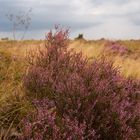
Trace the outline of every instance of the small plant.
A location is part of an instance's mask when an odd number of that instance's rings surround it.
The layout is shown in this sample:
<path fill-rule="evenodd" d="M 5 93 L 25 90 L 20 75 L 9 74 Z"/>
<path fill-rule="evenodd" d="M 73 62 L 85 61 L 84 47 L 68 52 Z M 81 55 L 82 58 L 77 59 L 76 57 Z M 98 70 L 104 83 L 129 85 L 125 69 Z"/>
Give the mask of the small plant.
<path fill-rule="evenodd" d="M 18 38 L 16 38 L 16 34 L 17 30 L 23 30 L 23 33 L 21 37 L 21 40 L 23 40 L 28 29 L 30 25 L 31 21 L 31 15 L 30 15 L 32 11 L 32 9 L 30 9 L 26 12 L 28 13 L 22 12 L 18 12 L 18 14 L 8 14 L 6 15 L 7 19 L 11 22 L 12 26 L 13 39 L 14 41 Z"/>
<path fill-rule="evenodd" d="M 140 82 L 130 79 L 126 79 L 120 75 L 119 70 L 113 66 L 113 62 L 102 57 L 94 60 L 90 61 L 80 53 L 76 53 L 75 51 L 68 48 L 68 30 L 62 30 L 57 27 L 54 34 L 51 30 L 47 35 L 46 48 L 38 51 L 35 56 L 31 54 L 28 56 L 29 64 L 28 70 L 24 78 L 24 86 L 29 96 L 34 98 L 44 106 L 39 106 L 34 115 L 30 119 L 26 118 L 23 124 L 23 139 L 29 138 L 43 140 L 43 138 L 50 139 L 55 139 L 56 134 L 58 139 L 67 139 L 74 140 L 72 139 L 85 140 L 91 139 L 104 140 L 132 140 L 138 138 L 139 119 L 140 115 L 139 108 L 138 91 L 140 91 Z M 53 104 L 53 112 L 48 105 L 48 101 Z M 47 97 L 47 103 L 43 102 Z M 35 107 L 36 109 L 36 102 Z"/>
<path fill-rule="evenodd" d="M 129 53 L 130 51 L 128 48 L 122 45 L 118 44 L 114 42 L 110 44 L 107 44 L 106 47 L 107 51 L 109 51 L 113 53 L 113 54 L 117 54 L 124 55 Z"/>

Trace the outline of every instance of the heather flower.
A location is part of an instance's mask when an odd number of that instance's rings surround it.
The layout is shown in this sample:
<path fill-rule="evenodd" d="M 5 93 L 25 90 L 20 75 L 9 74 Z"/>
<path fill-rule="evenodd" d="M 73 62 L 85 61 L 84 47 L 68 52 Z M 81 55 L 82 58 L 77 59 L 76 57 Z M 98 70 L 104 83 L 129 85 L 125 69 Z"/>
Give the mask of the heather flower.
<path fill-rule="evenodd" d="M 105 46 L 106 51 L 112 52 L 113 54 L 117 54 L 124 55 L 129 53 L 129 49 L 126 47 L 120 44 L 116 43 L 112 42 L 114 43 L 107 43 Z"/>
<path fill-rule="evenodd" d="M 107 139 L 120 140 L 132 140 L 139 137 L 138 131 L 140 114 L 139 111 L 139 102 L 137 98 L 137 94 L 140 89 L 140 82 L 132 79 L 126 79 L 120 75 L 118 68 L 114 67 L 112 62 L 102 57 L 94 60 L 90 61 L 80 53 L 76 53 L 75 51 L 68 48 L 68 30 L 64 30 L 57 28 L 54 34 L 51 30 L 47 36 L 46 45 L 45 49 L 39 50 L 36 55 L 29 56 L 29 66 L 24 78 L 24 86 L 29 96 L 33 96 L 37 100 L 34 103 L 36 110 L 35 114 L 31 117 L 31 121 L 26 121 L 31 130 L 30 139 L 39 138 L 42 140 L 43 138 L 48 139 L 65 139 L 74 140 L 72 139 L 85 140 L 89 139 L 98 140 Z M 25 130 L 23 130 L 23 138 L 27 137 L 26 136 Z M 118 51 L 118 46 L 114 49 Z M 25 128 L 24 124 L 22 128 Z"/>
<path fill-rule="evenodd" d="M 35 114 L 30 114 L 30 120 L 29 117 L 24 119 L 23 122 L 23 134 L 19 138 L 23 140 L 29 139 L 38 140 L 48 139 L 59 140 L 71 140 L 76 139 L 83 140 L 85 139 L 85 135 L 88 139 L 90 137 L 94 139 L 96 139 L 94 130 L 89 130 L 89 132 L 87 136 L 86 136 L 86 132 L 87 127 L 85 123 L 78 124 L 80 123 L 76 120 L 78 119 L 71 120 L 68 116 L 66 116 L 63 118 L 59 118 L 59 121 L 61 121 L 61 124 L 59 124 L 56 114 L 54 107 L 49 107 L 51 101 L 47 100 L 49 99 L 46 99 L 42 100 L 35 100 L 33 103 L 36 109 L 36 110 Z"/>

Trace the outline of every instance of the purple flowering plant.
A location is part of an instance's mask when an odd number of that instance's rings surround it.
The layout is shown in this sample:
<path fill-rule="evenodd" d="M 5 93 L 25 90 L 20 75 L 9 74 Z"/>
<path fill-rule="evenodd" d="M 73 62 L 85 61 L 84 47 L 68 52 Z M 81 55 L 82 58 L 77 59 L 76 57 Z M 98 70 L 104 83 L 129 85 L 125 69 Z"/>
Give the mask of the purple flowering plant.
<path fill-rule="evenodd" d="M 118 68 L 113 66 L 113 62 L 102 57 L 89 61 L 87 57 L 84 57 L 82 53 L 78 53 L 68 47 L 69 41 L 69 31 L 57 27 L 54 34 L 51 30 L 47 35 L 45 49 L 41 49 L 34 55 L 30 54 L 28 57 L 29 67 L 24 77 L 23 82 L 25 88 L 28 96 L 33 100 L 33 104 L 35 108 L 35 113 L 28 116 L 23 120 L 22 133 L 21 139 L 25 140 L 27 139 L 40 140 L 90 140 L 132 140 L 140 137 L 139 132 L 140 113 L 139 109 L 140 105 L 139 100 L 140 82 L 133 79 L 127 79 L 120 75 Z"/>
<path fill-rule="evenodd" d="M 107 43 L 105 47 L 106 51 L 110 52 L 114 54 L 126 55 L 127 54 L 131 51 L 126 47 L 118 43 L 114 42 L 111 43 Z"/>

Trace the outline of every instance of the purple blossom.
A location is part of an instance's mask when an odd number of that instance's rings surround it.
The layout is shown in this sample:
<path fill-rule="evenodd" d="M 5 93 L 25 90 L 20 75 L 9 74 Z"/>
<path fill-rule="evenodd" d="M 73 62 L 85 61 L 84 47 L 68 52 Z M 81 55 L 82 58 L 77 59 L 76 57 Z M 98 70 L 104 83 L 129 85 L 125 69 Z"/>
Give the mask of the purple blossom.
<path fill-rule="evenodd" d="M 126 47 L 118 43 L 113 43 L 115 42 L 107 44 L 106 45 L 105 49 L 106 47 L 107 51 L 113 52 L 111 53 L 116 54 L 124 55 L 129 53 L 129 49 Z"/>
<path fill-rule="evenodd" d="M 37 99 L 33 102 L 36 110 L 35 114 L 31 115 L 31 119 L 26 118 L 23 124 L 23 139 L 25 140 L 26 138 L 38 140 L 46 139 L 69 140 L 77 139 L 78 140 L 85 140 L 89 139 L 98 140 L 106 139 L 121 140 L 127 140 L 139 138 L 139 119 L 140 115 L 139 110 L 140 105 L 137 94 L 140 89 L 140 82 L 133 79 L 127 79 L 121 76 L 117 68 L 113 66 L 112 62 L 104 58 L 94 59 L 93 62 L 90 61 L 80 53 L 76 53 L 75 51 L 68 48 L 68 30 L 64 31 L 61 29 L 57 28 L 55 33 L 49 32 L 47 36 L 46 44 L 46 48 L 37 52 L 37 55 L 33 56 L 29 56 L 29 66 L 24 78 L 24 86 L 29 96 L 32 96 Z M 116 46 L 114 50 L 120 50 Z"/>

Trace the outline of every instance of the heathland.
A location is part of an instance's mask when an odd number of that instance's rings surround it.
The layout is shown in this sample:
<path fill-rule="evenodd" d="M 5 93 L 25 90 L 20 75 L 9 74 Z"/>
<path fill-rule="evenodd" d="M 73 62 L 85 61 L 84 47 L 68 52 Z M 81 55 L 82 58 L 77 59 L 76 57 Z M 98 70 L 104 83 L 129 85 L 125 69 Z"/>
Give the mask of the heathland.
<path fill-rule="evenodd" d="M 30 139 L 41 140 L 45 128 L 48 127 L 44 122 L 37 122 L 39 117 L 33 118 L 30 124 L 23 118 L 27 118 L 28 114 L 35 111 L 32 101 L 36 98 L 32 94 L 43 94 L 35 104 L 41 110 L 38 102 L 44 98 L 44 96 L 55 102 L 56 114 L 61 117 L 57 119 L 64 125 L 62 126 L 58 123 L 53 125 L 55 117 L 54 113 L 46 115 L 47 119 L 51 121 L 50 125 L 49 132 L 45 139 L 65 139 L 75 139 L 81 140 L 81 138 L 86 139 L 105 139 L 105 140 L 113 138 L 112 140 L 130 139 L 134 139 L 133 129 L 128 128 L 125 123 L 129 123 L 124 121 L 123 124 L 120 124 L 121 119 L 129 119 L 136 114 L 134 114 L 128 118 L 121 118 L 119 112 L 117 123 L 115 122 L 117 128 L 113 128 L 114 122 L 107 122 L 113 115 L 113 113 L 106 116 L 106 113 L 113 110 L 109 107 L 108 107 L 110 111 L 106 111 L 100 106 L 98 104 L 108 105 L 101 101 L 106 100 L 116 112 L 118 103 L 117 98 L 114 98 L 114 102 L 110 102 L 105 96 L 101 100 L 100 95 L 97 100 L 93 101 L 88 99 L 84 102 L 84 97 L 89 96 L 87 89 L 92 88 L 94 86 L 80 84 L 88 77 L 85 71 L 90 74 L 90 65 L 83 66 L 84 56 L 88 58 L 89 63 L 96 60 L 93 65 L 96 69 L 100 70 L 101 68 L 106 70 L 111 72 L 110 75 L 115 77 L 117 81 L 117 75 L 124 78 L 124 81 L 131 79 L 135 81 L 140 81 L 140 40 L 118 40 L 116 41 L 103 39 L 99 40 L 88 40 L 82 39 L 68 40 L 68 47 L 64 54 L 62 52 L 59 62 L 49 63 L 50 67 L 45 65 L 45 59 L 42 53 L 46 48 L 46 42 L 49 42 L 52 46 L 50 48 L 54 45 L 63 46 L 66 40 L 65 35 L 60 33 L 63 36 L 55 38 L 59 40 L 55 40 L 57 44 L 53 44 L 50 36 L 50 40 L 37 40 L 15 41 L 0 41 L 0 139 L 13 139 L 17 137 L 24 140 L 28 137 Z M 35 78 L 33 68 L 43 74 L 37 76 L 43 76 L 44 69 L 44 64 L 48 71 L 45 71 L 46 75 L 51 73 L 50 68 L 58 65 L 63 60 L 68 63 L 68 69 L 73 69 L 68 71 L 67 70 L 68 77 L 65 79 L 59 77 L 62 73 L 58 72 L 59 82 L 55 88 L 49 87 L 46 92 L 39 85 L 42 81 L 40 80 L 38 84 L 34 85 L 29 77 L 32 76 Z M 95 117 L 86 119 L 75 115 L 69 115 L 69 113 L 74 114 L 80 107 L 81 103 L 79 100 L 90 108 L 96 101 L 97 107 L 95 104 L 95 113 L 101 117 L 97 118 L 99 120 L 94 120 Z M 58 99 L 54 100 L 53 99 L 52 95 L 43 95 L 47 92 L 53 92 L 52 91 L 57 93 L 71 92 L 69 94 L 75 97 L 73 100 L 77 99 L 78 102 L 74 101 L 75 105 L 79 107 L 77 110 L 72 110 L 74 109 L 69 100 L 68 95 L 65 95 L 68 101 L 66 101 L 58 94 Z M 115 90 L 110 92 L 109 84 L 103 83 L 110 78 L 107 77 L 106 79 L 102 80 L 102 85 L 105 89 L 94 89 L 98 92 L 107 91 L 111 93 L 121 91 L 128 92 L 123 85 L 118 88 L 119 84 L 111 86 Z M 58 100 L 70 105 L 66 107 L 71 111 L 61 110 L 63 105 L 58 103 Z M 83 56 L 71 54 L 68 51 L 72 49 L 77 53 L 82 52 Z M 27 125 L 33 125 L 36 123 L 36 127 L 40 127 L 40 130 L 33 128 L 27 128 Z M 68 90 L 64 89 L 63 85 L 65 80 L 73 81 L 70 83 L 66 82 Z M 39 55 L 38 62 L 34 62 L 34 55 Z M 112 62 L 112 65 L 105 65 L 103 61 Z M 76 70 L 80 70 L 79 65 L 82 65 L 80 73 L 80 77 Z M 70 128 L 65 132 L 61 132 L 64 131 L 61 127 Z M 93 118 L 94 124 L 89 125 L 89 119 L 91 122 Z M 28 124 L 23 127 L 23 119 Z M 79 98 L 74 95 L 74 92 L 78 92 Z M 140 94 L 140 88 L 138 84 L 137 92 Z M 133 128 L 138 129 L 138 125 L 134 125 Z M 64 71 L 64 68 L 59 67 L 60 71 Z M 95 75 L 96 81 L 101 80 Z M 131 86 L 131 82 L 124 82 L 124 84 L 130 83 L 129 88 Z M 117 72 L 113 69 L 117 68 L 118 74 L 114 74 Z M 32 60 L 33 65 L 29 61 L 30 57 Z M 108 95 L 109 99 L 113 98 L 113 96 Z M 85 112 L 84 108 L 81 107 L 81 111 Z M 91 112 L 87 109 L 86 115 Z M 104 74 L 109 76 L 107 71 L 107 74 L 104 70 Z M 84 92 L 79 89 L 80 85 Z M 72 135 L 71 131 L 76 132 Z M 53 50 L 49 49 L 46 53 L 48 52 Z M 54 80 L 51 82 L 55 85 L 55 84 Z M 139 131 L 138 132 L 134 132 L 136 136 Z M 128 132 L 131 135 L 126 136 Z M 72 62 L 76 60 L 76 64 Z M 95 73 L 99 74 L 95 69 Z M 92 96 L 89 98 L 97 98 Z M 120 110 L 126 112 L 122 108 Z M 101 84 L 101 81 L 96 83 Z M 116 107 L 113 103 L 116 102 Z M 102 67 L 99 68 L 100 63 Z M 101 120 L 103 114 L 104 118 Z M 129 130 L 124 132 L 127 128 Z M 65 114 L 64 117 L 61 113 Z M 103 110 L 100 113 L 99 110 Z M 63 117 L 63 120 L 59 119 Z M 88 122 L 88 125 L 84 123 Z M 34 134 L 35 131 L 38 134 Z M 111 79 L 112 82 L 116 83 Z M 122 100 L 125 99 L 123 96 Z M 77 79 L 73 77 L 78 77 Z M 36 86 L 31 88 L 31 86 Z M 72 116 L 72 121 L 70 122 Z"/>

